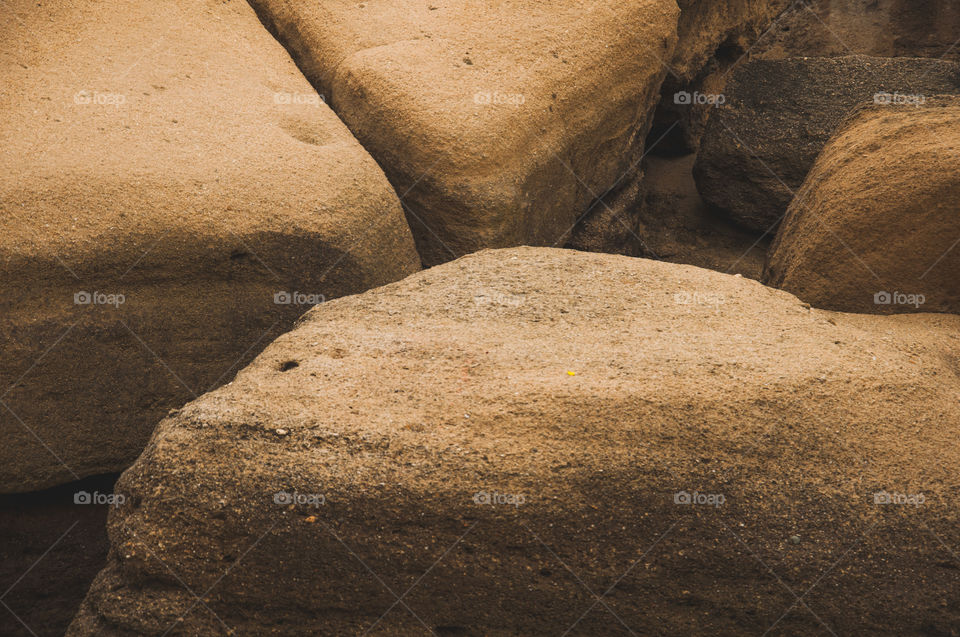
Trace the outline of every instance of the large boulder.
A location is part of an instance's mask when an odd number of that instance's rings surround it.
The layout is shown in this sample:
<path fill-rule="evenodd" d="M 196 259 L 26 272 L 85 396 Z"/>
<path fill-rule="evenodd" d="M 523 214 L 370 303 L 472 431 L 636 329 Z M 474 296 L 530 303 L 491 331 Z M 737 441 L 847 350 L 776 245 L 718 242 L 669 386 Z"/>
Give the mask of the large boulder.
<path fill-rule="evenodd" d="M 754 60 L 742 65 L 733 73 L 724 92 L 725 102 L 711 115 L 694 170 L 698 187 L 703 198 L 749 229 L 765 232 L 772 231 L 783 217 L 794 195 L 837 125 L 850 110 L 865 100 L 915 101 L 934 94 L 960 92 L 960 64 L 939 60 L 848 56 L 836 58 L 795 58 L 779 60 Z"/>
<path fill-rule="evenodd" d="M 345 0 L 320 3 L 304 0 L 250 0 L 265 21 L 289 49 L 303 71 L 383 168 L 402 197 L 423 262 L 434 265 L 483 247 L 502 247 L 522 244 L 555 245 L 565 243 L 580 215 L 639 159 L 660 86 L 676 44 L 677 4 L 672 0 L 552 0 L 543 4 L 486 0 L 449 2 L 397 0 L 362 3 Z"/>
<path fill-rule="evenodd" d="M 901 312 L 948 312 L 960 314 L 960 139 L 960 96 L 929 97 L 921 107 L 868 104 L 851 114 L 824 149 L 791 206 L 772 247 L 765 275 L 767 283 L 784 289 L 817 307 L 850 312 L 886 313 Z"/>
<path fill-rule="evenodd" d="M 592 205 L 602 195 L 624 202 L 641 177 L 637 167 L 665 75 L 693 78 L 722 39 L 748 36 L 776 2 L 765 0 L 688 1 L 680 13 L 675 0 L 553 0 L 542 2 L 400 0 L 360 3 L 354 1 L 250 0 L 262 18 L 291 52 L 302 70 L 381 165 L 405 202 L 408 217 L 424 262 L 433 265 L 484 247 L 565 244 L 584 213 L 607 214 L 608 206 Z M 591 235 L 595 226 L 610 227 L 603 221 L 587 226 L 573 240 L 582 245 L 606 242 Z M 686 32 L 678 45 L 678 19 Z"/>
<path fill-rule="evenodd" d="M 960 316 L 849 316 L 811 309 L 794 297 L 750 280 L 685 266 L 619 256 L 540 248 L 483 251 L 379 289 L 319 306 L 226 386 L 204 396 L 162 423 L 138 462 L 122 476 L 110 522 L 111 554 L 69 632 L 72 636 L 147 634 L 337 635 L 346 634 L 530 635 L 549 634 L 763 634 L 947 634 L 960 628 L 960 568 L 949 548 L 960 543 L 956 438 L 960 433 L 956 350 Z"/>
<path fill-rule="evenodd" d="M 416 271 L 420 264 L 399 201 L 377 165 L 327 107 L 245 3 L 130 1 L 115 11 L 91 0 L 37 4 L 23 0 L 5 6 L 7 26 L 0 48 L 3 89 L 0 98 L 0 306 L 0 493 L 36 489 L 87 475 L 121 470 L 134 460 L 162 415 L 227 379 L 315 302 L 388 283 Z"/>

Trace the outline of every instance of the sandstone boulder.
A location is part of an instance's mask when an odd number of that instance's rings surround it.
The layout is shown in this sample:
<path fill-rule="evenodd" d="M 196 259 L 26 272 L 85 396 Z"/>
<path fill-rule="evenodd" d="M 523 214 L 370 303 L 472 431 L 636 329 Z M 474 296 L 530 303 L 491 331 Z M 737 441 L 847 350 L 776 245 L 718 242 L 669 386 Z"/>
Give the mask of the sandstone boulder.
<path fill-rule="evenodd" d="M 871 104 L 857 110 L 843 124 L 821 154 L 789 210 L 770 253 L 764 280 L 818 307 L 849 312 L 885 313 L 902 312 L 948 312 L 960 314 L 960 131 L 960 96 L 930 97 L 921 107 Z"/>
<path fill-rule="evenodd" d="M 93 474 L 121 470 L 134 460 L 162 415 L 230 377 L 315 302 L 385 284 L 418 270 L 419 260 L 399 202 L 382 172 L 307 82 L 245 3 L 134 1 L 117 13 L 97 1 L 34 3 L 17 0 L 3 8 L 8 24 L 0 49 L 4 90 L 0 94 L 0 289 L 0 492 L 32 490 Z"/>
<path fill-rule="evenodd" d="M 739 67 L 732 75 L 724 92 L 725 102 L 711 115 L 694 170 L 699 190 L 706 201 L 724 211 L 747 228 L 763 232 L 772 231 L 782 218 L 794 195 L 839 122 L 856 105 L 866 100 L 916 101 L 935 94 L 960 92 L 960 64 L 940 60 L 850 56 L 835 58 L 795 58 L 779 60 L 754 60 Z"/>
<path fill-rule="evenodd" d="M 230 384 L 204 396 L 161 424 L 144 453 L 116 487 L 127 499 L 110 517 L 111 555 L 70 630 L 70 636 L 146 634 L 384 634 L 492 635 L 703 634 L 946 634 L 960 627 L 960 569 L 949 548 L 960 543 L 956 439 L 960 422 L 956 355 L 960 316 L 848 316 L 810 309 L 794 297 L 750 280 L 680 265 L 563 250 L 519 248 L 477 253 L 370 292 L 324 304 L 308 313 L 294 331 L 278 339 Z"/>
<path fill-rule="evenodd" d="M 641 173 L 636 169 L 665 74 L 692 78 L 723 39 L 749 36 L 777 2 L 766 0 L 687 1 L 679 13 L 675 0 L 552 0 L 543 3 L 497 2 L 491 0 L 354 2 L 343 0 L 319 3 L 302 0 L 251 0 L 263 19 L 289 49 L 304 72 L 383 168 L 403 200 L 424 263 L 436 264 L 481 248 L 520 245 L 564 245 L 587 210 L 604 215 L 608 208 L 591 204 L 603 196 L 624 200 L 618 193 L 634 193 Z M 610 226 L 601 219 L 574 239 L 581 246 L 606 241 L 588 234 Z M 685 33 L 677 45 L 678 16 Z"/>
<path fill-rule="evenodd" d="M 395 0 L 373 3 L 252 0 L 260 15 L 292 53 L 300 67 L 381 166 L 402 197 L 423 262 L 433 265 L 484 247 L 501 247 L 521 244 L 562 245 L 582 213 L 639 159 L 658 91 L 676 44 L 677 7 L 673 0 L 589 0 L 556 0 L 537 4 L 486 0 L 447 2 Z"/>

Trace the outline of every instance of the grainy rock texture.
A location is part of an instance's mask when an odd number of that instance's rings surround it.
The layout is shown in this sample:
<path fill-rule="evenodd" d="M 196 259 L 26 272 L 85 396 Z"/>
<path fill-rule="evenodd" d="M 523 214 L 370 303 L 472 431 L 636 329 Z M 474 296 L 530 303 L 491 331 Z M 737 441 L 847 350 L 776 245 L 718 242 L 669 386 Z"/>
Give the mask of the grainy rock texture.
<path fill-rule="evenodd" d="M 757 44 L 753 53 L 769 58 L 804 56 L 839 56 L 858 54 L 885 57 L 919 57 L 960 59 L 960 48 L 957 41 L 960 36 L 960 4 L 954 0 L 820 0 L 811 3 L 805 0 L 793 2 L 790 9 Z"/>
<path fill-rule="evenodd" d="M 746 51 L 789 4 L 790 0 L 677 0 L 681 11 L 678 23 L 678 44 L 671 63 L 672 78 L 683 83 L 694 81 L 716 54 L 718 48 L 739 51 Z"/>
<path fill-rule="evenodd" d="M 177 634 L 384 634 L 496 635 L 649 633 L 704 635 L 729 634 L 947 634 L 960 628 L 960 569 L 947 547 L 960 543 L 957 507 L 958 366 L 959 316 L 849 316 L 810 309 L 794 297 L 752 281 L 686 266 L 562 250 L 522 248 L 480 252 L 373 291 L 321 305 L 226 386 L 197 400 L 161 424 L 142 456 L 117 484 L 130 502 L 110 516 L 111 553 L 69 635 Z"/>
<path fill-rule="evenodd" d="M 3 91 L 0 96 L 0 326 L 0 492 L 24 491 L 126 467 L 135 459 L 156 423 L 168 411 L 224 381 L 306 310 L 307 295 L 279 305 L 273 296 L 281 291 L 335 297 L 391 282 L 419 269 L 419 260 L 399 202 L 380 169 L 318 96 L 246 3 L 129 1 L 120 12 L 94 1 L 33 3 L 18 0 L 3 7 L 7 28 L 0 47 Z"/>
<path fill-rule="evenodd" d="M 733 74 L 724 92 L 726 101 L 710 118 L 694 171 L 700 193 L 707 202 L 721 209 L 747 228 L 764 232 L 773 230 L 782 218 L 794 195 L 839 122 L 855 106 L 880 94 L 888 94 L 896 100 L 960 91 L 960 64 L 940 60 L 850 56 L 835 58 L 793 58 L 781 60 L 754 60 L 739 67 Z"/>
<path fill-rule="evenodd" d="M 482 247 L 500 247 L 522 244 L 563 245 L 581 214 L 639 158 L 659 88 L 676 45 L 677 6 L 673 0 L 553 0 L 541 3 L 472 0 L 452 2 L 393 0 L 387 2 L 252 0 L 252 4 L 293 54 L 300 67 L 383 168 L 402 198 L 424 263 L 436 264 Z"/>
<path fill-rule="evenodd" d="M 684 95 L 715 94 L 720 92 L 728 69 L 750 51 L 769 26 L 788 5 L 789 0 L 680 0 L 681 15 L 678 24 L 678 45 L 661 91 L 662 97 L 655 115 L 650 139 L 660 142 L 650 151 L 657 154 L 680 155 L 695 152 L 712 109 L 711 105 L 686 102 L 677 97 Z"/>
<path fill-rule="evenodd" d="M 960 312 L 960 97 L 929 97 L 922 107 L 868 105 L 856 111 L 843 124 L 821 154 L 793 203 L 772 247 L 764 280 L 818 307 L 851 312 L 882 313 L 907 312 Z"/>
<path fill-rule="evenodd" d="M 319 3 L 303 0 L 251 0 L 263 19 L 285 44 L 309 78 L 384 169 L 403 200 L 424 263 L 433 265 L 484 247 L 506 247 L 522 244 L 565 245 L 578 221 L 599 197 L 636 192 L 637 165 L 666 73 L 693 78 L 723 39 L 749 37 L 774 3 L 769 0 L 726 0 L 722 2 L 684 2 L 682 14 L 674 0 L 553 0 L 538 3 L 492 0 L 358 2 L 343 0 Z M 602 220 L 586 226 L 574 240 L 583 245 L 606 240 L 582 234 L 610 227 Z M 683 35 L 677 44 L 678 19 Z M 601 215 L 605 207 L 592 206 Z"/>

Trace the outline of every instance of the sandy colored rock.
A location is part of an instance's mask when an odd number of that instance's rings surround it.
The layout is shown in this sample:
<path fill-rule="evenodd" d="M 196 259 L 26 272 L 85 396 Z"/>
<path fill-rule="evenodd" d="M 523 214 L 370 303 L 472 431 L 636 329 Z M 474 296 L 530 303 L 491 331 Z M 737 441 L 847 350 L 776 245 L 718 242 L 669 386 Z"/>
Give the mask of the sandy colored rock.
<path fill-rule="evenodd" d="M 660 85 L 676 43 L 677 5 L 671 0 L 554 0 L 544 3 L 473 0 L 450 2 L 394 0 L 374 3 L 253 0 L 252 4 L 290 50 L 305 73 L 384 170 L 403 199 L 420 254 L 426 264 L 436 264 L 481 248 L 524 244 L 563 245 L 581 214 L 639 159 Z"/>
<path fill-rule="evenodd" d="M 960 34 L 960 4 L 953 0 L 819 0 L 815 2 L 795 2 L 791 8 L 757 44 L 752 53 L 767 58 L 806 56 L 839 56 L 858 54 L 882 57 L 918 57 L 960 59 L 960 48 L 956 45 Z"/>
<path fill-rule="evenodd" d="M 737 68 L 724 89 L 725 103 L 712 112 L 694 170 L 698 188 L 704 199 L 747 228 L 763 232 L 773 232 L 819 154 L 844 116 L 859 104 L 879 96 L 908 101 L 941 93 L 960 93 L 960 64 L 941 60 L 848 56 L 835 58 L 794 58 L 779 60 L 753 60 Z"/>
<path fill-rule="evenodd" d="M 623 200 L 621 193 L 635 192 L 641 173 L 636 170 L 665 73 L 693 77 L 723 38 L 732 38 L 755 27 L 772 1 L 685 2 L 687 13 L 679 15 L 674 0 L 553 0 L 543 3 L 481 0 L 451 1 L 324 2 L 252 0 L 260 15 L 292 53 L 300 67 L 378 161 L 403 199 L 420 252 L 426 264 L 436 264 L 484 247 L 523 245 L 564 245 L 588 208 L 603 214 L 606 208 L 592 204 L 601 196 Z M 577 245 L 604 244 L 607 236 L 576 236 Z M 612 227 L 606 219 L 585 225 L 585 233 Z M 687 32 L 677 46 L 678 18 Z"/>
<path fill-rule="evenodd" d="M 918 312 L 949 312 L 960 315 L 960 186 L 960 96 L 930 97 L 922 106 L 866 105 L 848 117 L 823 151 L 793 203 L 771 249 L 764 280 L 786 290 L 817 307 L 850 312 L 883 313 Z"/>
<path fill-rule="evenodd" d="M 225 381 L 307 309 L 309 301 L 357 292 L 401 278 L 419 268 L 418 258 L 397 197 L 376 164 L 326 106 L 246 4 L 239 2 L 131 2 L 116 10 L 88 0 L 80 2 L 8 3 L 3 9 L 7 26 L 1 46 L 0 139 L 0 358 L 0 492 L 23 491 L 124 468 L 134 459 L 165 412 Z M 288 304 L 274 302 L 279 292 L 302 293 Z"/>
<path fill-rule="evenodd" d="M 813 634 L 830 631 L 840 634 L 943 635 L 960 627 L 960 568 L 947 547 L 959 545 L 957 456 L 960 317 L 943 315 L 879 317 L 822 312 L 757 282 L 688 266 L 563 250 L 521 248 L 477 253 L 372 291 L 321 305 L 229 383 L 162 422 L 144 453 L 116 487 L 129 501 L 110 516 L 111 553 L 69 635 L 174 634 L 412 634 L 431 630 L 440 635 L 635 634 Z"/>

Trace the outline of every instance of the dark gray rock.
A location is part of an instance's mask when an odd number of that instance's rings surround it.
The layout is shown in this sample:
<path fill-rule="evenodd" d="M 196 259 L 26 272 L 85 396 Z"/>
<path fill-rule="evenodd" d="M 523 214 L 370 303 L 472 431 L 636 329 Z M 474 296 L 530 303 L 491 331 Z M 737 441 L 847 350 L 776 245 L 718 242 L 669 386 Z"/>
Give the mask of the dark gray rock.
<path fill-rule="evenodd" d="M 960 93 L 960 65 L 952 62 L 919 58 L 877 58 L 862 56 L 831 58 L 793 58 L 778 60 L 753 60 L 735 71 L 724 92 L 726 102 L 714 111 L 708 124 L 694 172 L 699 190 L 704 200 L 726 212 L 731 218 L 750 229 L 772 231 L 785 213 L 790 202 L 837 125 L 853 107 L 882 93 L 896 101 L 937 94 Z"/>
<path fill-rule="evenodd" d="M 918 57 L 960 60 L 960 48 L 956 44 L 960 31 L 960 4 L 955 0 L 818 0 L 814 3 L 795 2 L 753 49 L 752 56 L 770 59 L 803 56 L 832 57 L 850 55 L 867 55 L 879 57 Z"/>

